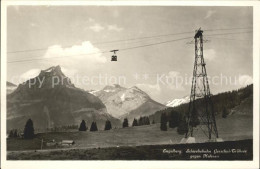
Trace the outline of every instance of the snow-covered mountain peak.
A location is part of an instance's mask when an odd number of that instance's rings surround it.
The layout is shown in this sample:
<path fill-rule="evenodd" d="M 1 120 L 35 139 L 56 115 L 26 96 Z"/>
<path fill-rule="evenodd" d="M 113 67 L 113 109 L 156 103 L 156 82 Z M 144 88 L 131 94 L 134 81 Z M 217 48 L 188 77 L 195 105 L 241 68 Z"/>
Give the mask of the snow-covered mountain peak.
<path fill-rule="evenodd" d="M 186 96 L 184 97 L 179 99 L 175 99 L 167 102 L 165 105 L 169 107 L 175 107 L 185 103 L 188 103 L 190 100 L 190 96 Z"/>
<path fill-rule="evenodd" d="M 102 102 L 106 105 L 108 112 L 109 113 L 113 116 L 117 118 L 118 118 L 129 113 L 143 105 L 147 105 L 144 103 L 151 102 L 151 105 L 147 106 L 148 107 L 152 107 L 151 110 L 147 111 L 139 112 L 138 111 L 137 116 L 139 116 L 145 113 L 148 114 L 154 113 L 157 109 L 158 110 L 164 106 L 152 100 L 149 95 L 137 87 L 135 86 L 128 88 L 123 87 L 118 85 L 110 85 L 112 86 L 107 86 L 102 89 L 103 90 L 95 91 L 91 91 L 91 95 L 92 94 L 100 98 Z"/>

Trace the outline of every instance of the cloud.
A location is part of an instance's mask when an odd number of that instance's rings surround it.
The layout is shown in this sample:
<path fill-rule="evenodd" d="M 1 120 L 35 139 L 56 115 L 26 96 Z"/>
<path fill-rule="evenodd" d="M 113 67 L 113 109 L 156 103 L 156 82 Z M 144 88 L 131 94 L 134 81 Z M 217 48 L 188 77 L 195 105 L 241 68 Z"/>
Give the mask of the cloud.
<path fill-rule="evenodd" d="M 92 18 L 88 18 L 88 22 L 93 22 L 96 21 Z"/>
<path fill-rule="evenodd" d="M 114 10 L 113 12 L 113 16 L 116 18 L 119 17 L 119 13 L 118 10 Z"/>
<path fill-rule="evenodd" d="M 143 84 L 137 84 L 136 86 L 140 88 L 140 89 L 144 91 L 150 95 L 157 95 L 161 93 L 161 88 L 159 84 L 151 85 L 153 84 L 147 84 L 141 83 Z"/>
<path fill-rule="evenodd" d="M 75 45 L 71 47 L 67 48 L 63 48 L 59 45 L 55 45 L 48 48 L 47 52 L 45 53 L 44 58 L 50 58 L 63 57 L 63 61 L 67 59 L 70 62 L 74 60 L 78 61 L 79 60 L 86 60 L 89 62 L 103 63 L 106 62 L 106 58 L 102 56 L 101 56 L 100 52 L 102 52 L 97 48 L 91 44 L 92 43 L 88 41 L 84 41 L 81 45 Z"/>
<path fill-rule="evenodd" d="M 31 28 L 32 27 L 34 27 L 38 26 L 38 25 L 34 23 L 30 23 Z"/>
<path fill-rule="evenodd" d="M 96 23 L 95 25 L 88 27 L 95 32 L 99 32 L 105 29 L 104 27 L 99 24 Z"/>
<path fill-rule="evenodd" d="M 166 77 L 167 77 L 166 83 L 167 87 L 168 88 L 175 91 L 183 91 L 186 89 L 183 87 L 184 83 L 184 79 L 181 75 L 180 72 L 176 71 L 170 71 Z"/>
<path fill-rule="evenodd" d="M 101 54 L 101 50 L 94 46 L 93 46 L 91 42 L 87 41 L 83 41 L 81 45 L 75 45 L 71 47 L 67 48 L 63 48 L 59 45 L 50 46 L 43 57 L 47 59 L 48 58 L 48 62 L 44 62 L 47 68 L 47 66 L 59 65 L 66 69 L 70 68 L 70 70 L 80 70 L 78 69 L 87 70 L 93 70 L 97 68 L 99 64 L 102 64 L 107 62 L 107 58 Z"/>
<path fill-rule="evenodd" d="M 240 75 L 239 78 L 239 84 L 244 86 L 247 85 L 254 83 L 253 82 L 253 78 L 251 76 L 247 75 Z"/>
<path fill-rule="evenodd" d="M 108 25 L 107 29 L 108 27 L 108 30 L 113 31 L 118 31 L 119 32 L 123 30 L 123 28 L 119 27 L 116 25 Z"/>
<path fill-rule="evenodd" d="M 21 80 L 24 81 L 28 80 L 37 76 L 38 76 L 41 70 L 39 69 L 31 69 L 27 71 L 20 76 Z"/>
<path fill-rule="evenodd" d="M 177 91 L 185 91 L 185 88 L 183 86 L 179 85 L 173 85 L 169 84 L 167 87 L 172 90 Z"/>
<path fill-rule="evenodd" d="M 48 68 L 54 66 L 60 65 L 63 73 L 72 80 L 75 85 L 82 88 L 86 86 L 80 86 L 83 82 L 79 80 L 90 77 L 96 72 L 104 65 L 101 65 L 107 62 L 107 58 L 101 54 L 101 51 L 96 47 L 92 45 L 90 41 L 86 41 L 81 44 L 72 46 L 67 48 L 63 48 L 59 45 L 50 46 L 42 58 L 45 62 L 40 62 L 42 69 L 31 69 L 25 72 L 19 76 L 19 83 L 23 82 L 31 78 L 33 78 L 39 75 L 40 71 Z"/>
<path fill-rule="evenodd" d="M 168 74 L 169 77 L 174 77 L 174 78 L 178 76 L 180 76 L 180 72 L 174 71 L 170 71 Z"/>
<path fill-rule="evenodd" d="M 65 75 L 66 76 L 70 78 L 70 79 L 74 79 L 73 78 L 78 72 L 78 70 L 74 69 L 69 69 L 61 66 L 61 69 L 62 71 Z"/>
<path fill-rule="evenodd" d="M 209 61 L 211 61 L 215 59 L 216 57 L 216 51 L 213 49 L 207 49 L 205 50 L 204 51 L 204 58 Z"/>
<path fill-rule="evenodd" d="M 99 32 L 104 30 L 111 31 L 115 31 L 119 32 L 123 30 L 123 28 L 118 26 L 119 25 L 113 24 L 108 25 L 104 24 L 94 23 L 95 21 L 94 19 L 90 18 L 88 20 L 89 23 L 92 23 L 92 26 L 89 26 L 88 29 L 90 29 L 95 32 Z"/>
<path fill-rule="evenodd" d="M 205 17 L 203 18 L 206 19 L 207 19 L 211 17 L 216 11 L 209 10 L 208 12 L 207 10 L 207 13 Z"/>

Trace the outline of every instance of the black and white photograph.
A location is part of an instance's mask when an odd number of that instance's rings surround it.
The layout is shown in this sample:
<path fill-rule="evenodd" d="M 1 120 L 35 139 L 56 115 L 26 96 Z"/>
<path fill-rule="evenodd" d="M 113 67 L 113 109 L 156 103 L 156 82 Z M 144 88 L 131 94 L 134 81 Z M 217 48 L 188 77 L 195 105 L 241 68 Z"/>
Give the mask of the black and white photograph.
<path fill-rule="evenodd" d="M 2 46 L 4 50 L 1 54 L 1 123 L 2 165 L 6 166 L 14 162 L 38 161 L 51 163 L 57 161 L 85 162 L 98 160 L 101 165 L 103 161 L 151 161 L 161 163 L 178 161 L 178 165 L 187 165 L 195 161 L 213 161 L 217 164 L 223 162 L 248 162 L 248 168 L 255 167 L 259 162 L 259 147 L 259 72 L 259 62 L 259 56 L 255 55 L 255 36 L 259 34 L 254 22 L 256 9 L 253 4 L 235 6 L 227 5 L 175 5 L 160 4 L 152 5 L 102 3 L 92 4 L 32 4 L 11 3 L 4 6 L 5 35 Z M 35 168 L 40 167 L 34 162 Z"/>

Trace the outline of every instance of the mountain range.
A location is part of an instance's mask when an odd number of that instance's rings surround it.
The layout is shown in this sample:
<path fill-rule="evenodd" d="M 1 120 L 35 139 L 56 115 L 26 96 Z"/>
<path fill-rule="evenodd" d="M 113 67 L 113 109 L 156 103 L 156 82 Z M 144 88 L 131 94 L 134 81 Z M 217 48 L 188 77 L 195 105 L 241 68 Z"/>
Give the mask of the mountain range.
<path fill-rule="evenodd" d="M 6 82 L 6 90 L 7 94 L 9 94 L 13 92 L 17 87 L 18 86 L 10 82 Z"/>
<path fill-rule="evenodd" d="M 128 88 L 117 85 L 113 85 L 105 86 L 102 90 L 90 91 L 86 91 L 75 86 L 63 73 L 60 66 L 55 66 L 42 70 L 37 77 L 28 80 L 22 84 L 17 85 L 7 82 L 7 129 L 22 129 L 29 118 L 33 120 L 35 128 L 40 129 L 52 128 L 56 127 L 72 125 L 79 125 L 82 119 L 86 121 L 89 128 L 93 120 L 96 121 L 99 129 L 103 130 L 106 120 L 111 121 L 113 127 L 121 127 L 124 118 L 128 118 L 130 126 L 133 120 L 142 116 L 149 116 L 151 120 L 155 120 L 155 122 L 160 122 L 161 113 L 175 111 L 183 113 L 188 112 L 188 107 L 189 97 L 187 96 L 180 99 L 175 99 L 168 102 L 164 105 L 155 101 L 145 92 L 135 86 Z M 212 100 L 214 104 L 216 115 L 221 114 L 224 108 L 228 109 L 229 115 L 252 115 L 253 91 L 253 84 L 247 87 L 229 92 L 222 93 L 212 96 Z M 200 105 L 200 99 L 198 99 L 196 104 Z"/>
<path fill-rule="evenodd" d="M 54 66 L 40 72 L 38 76 L 28 80 L 22 84 L 19 84 L 18 87 L 8 82 L 9 90 L 10 91 L 7 95 L 7 129 L 18 128 L 23 128 L 26 122 L 30 117 L 35 123 L 35 128 L 43 129 L 71 125 L 80 124 L 81 120 L 85 120 L 89 127 L 92 121 L 96 121 L 99 128 L 103 128 L 106 120 L 110 120 L 113 127 L 120 127 L 124 118 L 128 118 L 130 125 L 133 119 L 142 116 L 148 116 L 159 110 L 166 108 L 166 106 L 153 100 L 149 95 L 137 87 L 135 86 L 128 88 L 123 87 L 119 85 L 111 85 L 105 86 L 102 90 L 94 91 L 87 91 L 77 88 L 63 73 L 60 66 Z M 11 86 L 13 90 L 10 90 Z"/>
<path fill-rule="evenodd" d="M 159 110 L 166 108 L 166 106 L 159 103 L 150 98 L 150 96 L 146 93 L 137 87 L 135 86 L 128 88 L 123 87 L 119 85 L 114 85 L 110 86 L 107 86 L 102 89 L 103 90 L 95 91 L 90 92 L 102 100 L 101 101 L 105 104 L 109 114 L 113 116 L 122 120 L 127 117 L 130 122 L 135 118 L 139 118 L 141 116 L 147 116 L 152 114 Z"/>
<path fill-rule="evenodd" d="M 103 128 L 106 120 L 110 120 L 113 126 L 117 126 L 121 125 L 121 122 L 107 113 L 106 107 L 99 98 L 90 93 L 76 87 L 71 82 L 63 73 L 60 66 L 55 66 L 45 70 L 42 70 L 38 76 L 29 80 L 24 83 L 19 85 L 13 92 L 7 95 L 7 129 L 18 128 L 22 129 L 29 118 L 33 120 L 35 128 L 43 129 L 70 125 L 80 124 L 81 120 L 85 120 L 89 127 L 92 121 L 96 121 L 99 128 Z"/>
<path fill-rule="evenodd" d="M 184 97 L 179 99 L 175 99 L 167 102 L 165 105 L 168 107 L 176 107 L 182 104 L 188 103 L 190 100 L 190 96 L 186 96 Z"/>

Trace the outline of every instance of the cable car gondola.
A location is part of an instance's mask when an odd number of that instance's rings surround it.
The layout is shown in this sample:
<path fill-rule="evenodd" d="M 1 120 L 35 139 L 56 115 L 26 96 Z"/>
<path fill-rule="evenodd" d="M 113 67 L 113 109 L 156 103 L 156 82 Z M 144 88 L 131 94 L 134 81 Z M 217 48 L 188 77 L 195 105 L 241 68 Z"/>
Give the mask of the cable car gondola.
<path fill-rule="evenodd" d="M 109 52 L 113 52 L 114 53 L 111 58 L 111 61 L 117 61 L 117 59 L 116 52 L 120 50 L 112 50 Z"/>

